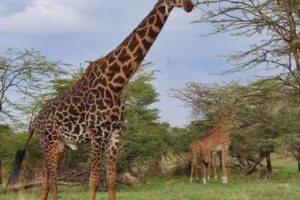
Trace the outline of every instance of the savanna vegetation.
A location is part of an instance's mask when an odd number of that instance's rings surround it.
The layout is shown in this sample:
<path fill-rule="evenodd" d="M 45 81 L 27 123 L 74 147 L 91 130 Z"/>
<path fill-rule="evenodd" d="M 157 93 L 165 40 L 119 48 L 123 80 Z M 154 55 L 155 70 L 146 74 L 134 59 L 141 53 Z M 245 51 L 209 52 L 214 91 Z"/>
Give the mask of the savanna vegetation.
<path fill-rule="evenodd" d="M 256 38 L 256 42 L 247 49 L 226 57 L 234 66 L 221 73 L 239 73 L 243 70 L 263 69 L 270 75 L 256 78 L 248 82 L 211 83 L 191 82 L 180 88 L 172 89 L 172 96 L 181 100 L 192 112 L 193 120 L 185 128 L 173 127 L 167 123 L 159 121 L 159 111 L 151 105 L 160 99 L 152 82 L 156 74 L 151 70 L 152 63 L 144 63 L 123 92 L 123 97 L 127 107 L 125 130 L 118 156 L 118 199 L 299 199 L 300 173 L 300 125 L 297 121 L 300 117 L 300 44 L 299 31 L 300 13 L 298 1 L 290 0 L 237 1 L 225 0 L 215 0 L 213 1 L 199 1 L 198 6 L 202 11 L 202 17 L 194 23 L 208 23 L 212 25 L 212 32 L 204 35 L 230 33 L 235 37 Z M 74 84 L 84 69 L 57 62 L 49 61 L 37 51 L 10 49 L 0 57 L 0 185 L 4 186 L 12 167 L 15 151 L 25 143 L 27 138 L 27 125 L 30 120 L 47 100 L 63 92 Z M 219 181 L 211 180 L 208 185 L 201 185 L 197 182 L 189 183 L 187 176 L 190 168 L 189 145 L 192 139 L 201 135 L 232 108 L 237 111 L 230 130 L 231 140 L 229 162 L 229 185 L 224 185 Z M 77 151 L 67 150 L 59 178 L 61 185 L 77 185 L 68 187 L 60 186 L 61 199 L 84 199 L 87 195 L 86 185 L 88 173 L 89 144 L 81 146 Z M 19 179 L 18 184 L 33 182 L 39 179 L 41 166 L 41 155 L 35 138 L 32 139 Z M 17 193 L 0 194 L 0 199 L 38 199 L 37 188 Z M 102 179 L 98 189 L 105 192 L 105 179 Z M 104 168 L 101 174 L 105 174 Z"/>

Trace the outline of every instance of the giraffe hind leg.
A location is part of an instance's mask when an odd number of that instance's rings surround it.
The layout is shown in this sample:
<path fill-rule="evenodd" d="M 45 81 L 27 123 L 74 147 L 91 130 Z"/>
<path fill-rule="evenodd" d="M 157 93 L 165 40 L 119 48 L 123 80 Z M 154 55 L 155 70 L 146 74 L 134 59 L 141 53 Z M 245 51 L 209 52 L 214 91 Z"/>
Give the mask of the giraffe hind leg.
<path fill-rule="evenodd" d="M 59 141 L 56 136 L 55 138 L 55 134 L 54 132 L 50 132 L 46 134 L 51 134 L 51 136 L 42 138 L 44 140 L 39 140 L 39 141 L 44 158 L 44 165 L 42 182 L 41 187 L 41 195 L 43 200 L 46 200 L 49 192 L 50 191 L 52 200 L 56 200 L 58 199 L 57 192 L 57 181 L 58 167 L 61 156 L 59 149 Z"/>
<path fill-rule="evenodd" d="M 47 200 L 49 191 L 49 185 L 48 183 L 49 179 L 49 175 L 48 170 L 46 166 L 46 164 L 44 161 L 43 168 L 43 173 L 41 183 L 41 199 L 43 200 Z"/>
<path fill-rule="evenodd" d="M 222 155 L 221 153 L 222 157 L 221 155 L 222 159 L 222 182 L 224 183 L 228 183 L 227 170 L 226 171 L 227 161 L 228 148 L 229 147 L 225 146 L 223 147 L 222 148 Z"/>
<path fill-rule="evenodd" d="M 96 189 L 98 185 L 99 181 L 100 171 L 100 167 L 101 159 L 103 156 L 105 145 L 103 141 L 102 140 L 98 140 L 94 138 L 91 141 L 91 153 L 90 158 L 90 171 L 88 187 L 89 187 L 89 200 L 95 200 L 96 196 Z"/>
<path fill-rule="evenodd" d="M 203 160 L 201 163 L 202 165 L 202 178 L 203 184 L 206 184 L 207 182 L 207 178 L 206 180 L 207 176 L 207 170 L 208 162 L 207 162 Z"/>
<path fill-rule="evenodd" d="M 194 181 L 193 180 L 194 172 L 195 172 L 196 164 L 192 161 L 191 165 L 191 169 L 190 182 Z"/>
<path fill-rule="evenodd" d="M 213 156 L 212 160 L 214 172 L 214 177 L 216 181 L 218 179 L 217 175 L 216 162 L 216 155 L 213 151 L 212 157 Z"/>
<path fill-rule="evenodd" d="M 109 141 L 108 146 L 106 153 L 106 157 L 107 163 L 106 162 L 107 176 L 108 189 L 109 195 L 109 199 L 111 200 L 115 200 L 116 198 L 115 184 L 116 178 L 116 171 L 117 155 L 117 151 L 119 143 L 119 136 L 120 131 L 116 131 L 112 136 Z"/>

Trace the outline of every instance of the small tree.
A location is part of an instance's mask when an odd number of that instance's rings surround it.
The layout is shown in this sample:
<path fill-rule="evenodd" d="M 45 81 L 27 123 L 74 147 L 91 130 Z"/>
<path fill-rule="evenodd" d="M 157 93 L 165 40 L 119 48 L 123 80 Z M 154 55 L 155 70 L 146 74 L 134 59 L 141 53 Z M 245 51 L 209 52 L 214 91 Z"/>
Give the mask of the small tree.
<path fill-rule="evenodd" d="M 37 100 L 44 92 L 48 91 L 48 82 L 61 76 L 62 75 L 66 75 L 68 71 L 59 65 L 61 63 L 47 60 L 45 57 L 35 50 L 26 50 L 22 51 L 17 49 L 8 49 L 3 56 L 0 56 L 0 121 L 6 123 L 16 122 L 20 124 L 22 122 L 24 123 L 26 119 L 18 117 L 16 116 L 25 116 L 30 118 L 36 109 L 33 108 L 37 106 Z"/>

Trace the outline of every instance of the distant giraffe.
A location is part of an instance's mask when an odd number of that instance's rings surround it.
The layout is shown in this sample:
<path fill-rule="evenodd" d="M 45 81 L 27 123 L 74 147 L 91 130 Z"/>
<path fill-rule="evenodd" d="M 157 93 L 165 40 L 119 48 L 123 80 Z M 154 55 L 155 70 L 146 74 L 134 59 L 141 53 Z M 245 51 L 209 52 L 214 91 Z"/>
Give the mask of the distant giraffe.
<path fill-rule="evenodd" d="M 89 141 L 91 145 L 91 153 L 89 187 L 89 199 L 94 200 L 96 195 L 96 188 L 98 184 L 100 163 L 104 153 L 106 153 L 106 158 L 107 178 L 109 197 L 111 200 L 115 199 L 116 159 L 117 150 L 121 134 L 122 124 L 124 120 L 124 106 L 121 99 L 122 90 L 139 66 L 162 29 L 170 13 L 174 7 L 179 7 L 188 12 L 192 11 L 194 6 L 191 0 L 159 0 L 151 11 L 123 42 L 112 51 L 105 56 L 96 60 L 89 65 L 83 76 L 73 87 L 63 94 L 49 101 L 39 113 L 32 122 L 29 129 L 30 135 L 29 140 L 33 133 L 36 133 L 44 158 L 44 169 L 41 187 L 41 196 L 43 200 L 47 199 L 49 191 L 52 193 L 52 199 L 57 200 L 57 175 L 59 161 L 62 157 L 62 153 L 66 144 L 73 149 L 77 149 L 75 145 Z M 18 155 L 20 159 L 24 156 L 26 146 Z"/>
<path fill-rule="evenodd" d="M 227 163 L 228 147 L 229 149 L 230 139 L 229 134 L 232 123 L 231 122 L 235 115 L 235 111 L 231 112 L 228 112 L 226 117 L 225 115 L 222 120 L 215 123 L 211 129 L 210 129 L 203 135 L 198 138 L 192 140 L 190 147 L 191 157 L 191 174 L 190 181 L 192 181 L 193 176 L 196 171 L 197 174 L 197 168 L 198 158 L 201 157 L 202 171 L 202 180 L 205 185 L 209 177 L 207 171 L 209 171 L 211 163 L 213 162 L 215 178 L 217 178 L 216 174 L 216 170 L 215 155 L 212 153 L 219 151 L 221 152 L 221 161 L 222 179 L 223 183 L 227 183 L 228 181 L 226 167 Z"/>

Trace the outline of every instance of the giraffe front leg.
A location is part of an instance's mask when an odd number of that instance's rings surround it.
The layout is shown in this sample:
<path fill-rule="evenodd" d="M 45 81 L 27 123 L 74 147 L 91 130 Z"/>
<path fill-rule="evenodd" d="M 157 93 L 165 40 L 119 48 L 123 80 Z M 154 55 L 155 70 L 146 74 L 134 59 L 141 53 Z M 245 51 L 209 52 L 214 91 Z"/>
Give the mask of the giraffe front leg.
<path fill-rule="evenodd" d="M 201 163 L 202 163 L 202 178 L 203 184 L 206 184 L 207 182 L 206 178 L 207 174 L 207 168 L 206 170 L 207 166 L 208 163 L 205 163 L 204 159 Z"/>
<path fill-rule="evenodd" d="M 227 146 L 223 146 L 225 147 L 222 147 L 222 152 L 221 156 L 222 158 L 222 182 L 224 183 L 228 183 L 227 172 L 226 168 L 227 162 L 228 147 Z"/>
<path fill-rule="evenodd" d="M 211 159 L 212 153 L 209 159 L 207 167 L 208 165 L 207 169 L 208 167 L 207 172 L 207 180 L 209 181 L 210 180 L 211 168 L 212 162 L 211 164 Z"/>
<path fill-rule="evenodd" d="M 213 152 L 212 157 L 213 155 L 213 161 L 212 159 L 214 171 L 214 177 L 216 181 L 218 177 L 217 176 L 216 163 L 216 156 Z"/>
<path fill-rule="evenodd" d="M 51 199 L 54 200 L 58 200 L 57 189 L 57 182 L 59 159 L 59 154 L 57 145 L 55 144 L 52 148 L 51 156 L 47 156 L 51 158 L 47 161 L 47 165 L 49 176 L 48 182 L 49 184 L 49 189 L 51 193 Z"/>
<path fill-rule="evenodd" d="M 114 134 L 113 134 L 109 141 L 108 146 L 106 153 L 106 157 L 107 163 L 106 162 L 107 176 L 107 182 L 108 186 L 109 198 L 111 200 L 115 200 L 116 198 L 115 184 L 116 176 L 116 171 L 117 155 L 117 151 L 119 143 L 119 132 Z"/>
<path fill-rule="evenodd" d="M 194 160 L 192 160 L 191 165 L 191 169 L 190 182 L 194 181 L 193 180 L 193 178 L 195 167 L 195 165 Z"/>
<path fill-rule="evenodd" d="M 198 174 L 197 163 L 197 158 L 196 154 L 193 154 L 192 156 L 191 167 L 191 171 L 190 182 L 194 181 L 193 180 L 194 173 L 195 175 L 196 173 L 196 181 L 199 176 Z"/>
<path fill-rule="evenodd" d="M 100 165 L 100 164 L 104 149 L 104 145 L 101 141 L 97 141 L 94 139 L 92 140 L 91 141 L 91 157 L 90 166 L 89 185 L 88 183 L 89 189 L 89 200 L 95 200 L 96 194 L 96 189 L 98 185 L 99 181 Z"/>

